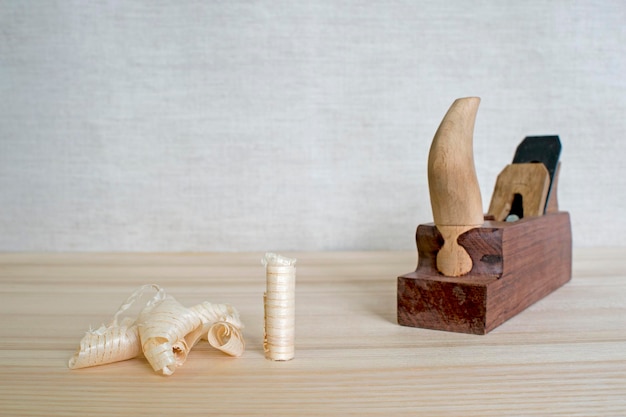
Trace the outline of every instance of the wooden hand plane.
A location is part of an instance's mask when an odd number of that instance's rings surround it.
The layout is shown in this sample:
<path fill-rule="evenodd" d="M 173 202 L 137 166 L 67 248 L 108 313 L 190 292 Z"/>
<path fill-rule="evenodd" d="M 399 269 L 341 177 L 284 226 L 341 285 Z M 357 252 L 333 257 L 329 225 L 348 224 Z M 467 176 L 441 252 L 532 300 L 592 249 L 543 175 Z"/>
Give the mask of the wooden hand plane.
<path fill-rule="evenodd" d="M 506 166 L 497 179 L 488 213 L 483 215 L 481 195 L 474 166 L 473 149 L 473 129 L 480 99 L 471 97 L 456 100 L 445 115 L 433 139 L 428 160 L 428 177 L 434 223 L 419 225 L 416 232 L 418 263 L 416 271 L 398 277 L 397 298 L 397 318 L 400 325 L 475 334 L 485 334 L 571 280 L 572 244 L 569 213 L 559 211 L 556 194 L 561 146 L 558 136 L 528 137 L 519 145 L 512 164 Z"/>

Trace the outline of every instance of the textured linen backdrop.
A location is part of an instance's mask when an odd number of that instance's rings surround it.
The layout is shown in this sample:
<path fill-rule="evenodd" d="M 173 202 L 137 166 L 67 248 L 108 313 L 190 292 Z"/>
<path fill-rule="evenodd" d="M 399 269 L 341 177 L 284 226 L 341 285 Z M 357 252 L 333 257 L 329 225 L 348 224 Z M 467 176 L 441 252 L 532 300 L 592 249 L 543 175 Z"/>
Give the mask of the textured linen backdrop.
<path fill-rule="evenodd" d="M 497 174 L 509 163 L 519 142 L 527 135 L 559 134 L 564 145 L 559 191 L 560 208 L 571 213 L 575 246 L 626 245 L 625 145 L 626 117 L 626 4 L 622 1 L 413 1 L 228 1 L 113 0 L 107 1 L 0 1 L 0 251 L 219 251 L 413 249 L 416 225 L 432 221 L 426 177 L 427 153 L 437 126 L 454 98 L 473 95 L 482 97 L 474 138 L 475 161 L 486 211 Z"/>

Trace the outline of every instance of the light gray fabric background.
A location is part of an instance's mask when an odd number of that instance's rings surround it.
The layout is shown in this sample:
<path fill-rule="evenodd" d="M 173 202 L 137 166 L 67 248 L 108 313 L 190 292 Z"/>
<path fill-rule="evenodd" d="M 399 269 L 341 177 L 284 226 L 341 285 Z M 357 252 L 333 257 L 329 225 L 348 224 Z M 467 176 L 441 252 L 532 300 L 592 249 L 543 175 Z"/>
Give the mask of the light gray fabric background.
<path fill-rule="evenodd" d="M 486 211 L 497 174 L 509 163 L 519 142 L 528 134 L 560 134 L 564 146 L 559 192 L 560 207 L 571 212 L 575 246 L 626 245 L 625 145 L 626 111 L 626 4 L 622 1 L 308 1 L 200 1 L 146 0 L 74 1 L 0 1 L 0 251 L 173 251 L 413 249 L 416 225 L 432 221 L 426 177 L 427 152 L 438 124 L 454 98 L 473 95 L 482 97 L 474 138 L 475 160 Z"/>

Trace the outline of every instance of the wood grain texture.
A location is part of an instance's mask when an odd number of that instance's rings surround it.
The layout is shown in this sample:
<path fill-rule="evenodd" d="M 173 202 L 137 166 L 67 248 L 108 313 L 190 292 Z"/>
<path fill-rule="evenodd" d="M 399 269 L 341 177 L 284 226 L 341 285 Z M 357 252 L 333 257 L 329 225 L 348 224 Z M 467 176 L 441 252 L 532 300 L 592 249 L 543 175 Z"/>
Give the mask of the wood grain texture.
<path fill-rule="evenodd" d="M 415 267 L 415 252 L 382 252 L 286 253 L 298 259 L 296 326 L 296 359 L 282 363 L 265 360 L 263 350 L 263 293 L 265 289 L 265 271 L 259 261 L 264 253 L 146 254 L 0 254 L 0 416 L 156 416 L 160 415 L 333 416 L 387 416 L 392 415 L 463 416 L 577 416 L 626 415 L 626 276 L 624 272 L 625 249 L 593 249 L 574 252 L 573 281 L 483 337 L 400 326 L 396 324 L 396 275 Z M 185 305 L 207 300 L 233 303 L 241 312 L 248 349 L 241 358 L 230 358 L 201 343 L 191 352 L 184 366 L 171 377 L 157 376 L 144 360 L 133 360 L 100 367 L 73 371 L 66 364 L 87 327 L 105 322 L 134 288 L 148 282 L 158 283 Z"/>
<path fill-rule="evenodd" d="M 525 218 L 516 222 L 503 222 L 487 221 L 483 227 L 474 229 L 459 237 L 459 244 L 466 248 L 471 257 L 474 267 L 470 273 L 461 277 L 447 277 L 432 268 L 441 240 L 437 235 L 436 227 L 429 225 L 418 226 L 417 238 L 419 261 L 417 271 L 398 277 L 398 322 L 403 325 L 467 333 L 484 334 L 490 331 L 571 280 L 572 245 L 569 213 L 561 212 L 543 216 Z"/>
<path fill-rule="evenodd" d="M 540 216 L 544 213 L 546 205 L 546 201 L 550 187 L 550 175 L 544 164 L 538 163 L 517 163 L 508 165 L 501 172 L 498 176 L 487 215 L 492 215 L 496 221 L 505 221 L 513 206 L 515 195 L 518 194 L 522 197 L 523 216 L 518 217 Z"/>
<path fill-rule="evenodd" d="M 455 100 L 444 117 L 433 138 L 428 157 L 428 179 L 433 218 L 444 239 L 444 245 L 438 254 L 437 267 L 445 276 L 459 276 L 469 272 L 472 268 L 472 261 L 465 250 L 457 244 L 457 237 L 474 227 L 481 225 L 483 221 L 483 213 L 481 195 L 474 164 L 473 143 L 474 126 L 480 100 L 478 97 L 468 97 Z"/>

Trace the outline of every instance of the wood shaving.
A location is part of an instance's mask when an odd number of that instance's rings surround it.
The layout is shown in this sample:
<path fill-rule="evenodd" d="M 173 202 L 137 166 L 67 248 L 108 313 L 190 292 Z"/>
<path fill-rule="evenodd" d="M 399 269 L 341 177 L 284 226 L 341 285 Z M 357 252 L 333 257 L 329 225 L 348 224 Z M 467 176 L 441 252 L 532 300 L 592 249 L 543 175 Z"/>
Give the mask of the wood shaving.
<path fill-rule="evenodd" d="M 77 351 L 69 360 L 68 368 L 75 369 L 106 364 L 131 359 L 143 354 L 155 371 L 167 375 L 173 374 L 176 368 L 183 365 L 190 350 L 202 339 L 209 341 L 210 345 L 229 355 L 238 357 L 244 353 L 245 345 L 241 331 L 243 327 L 236 309 L 227 304 L 212 304 L 207 301 L 187 309 L 157 285 L 145 285 L 136 290 L 120 307 L 108 326 L 102 326 L 96 330 L 89 330 L 83 338 Z M 120 316 L 130 308 L 149 289 L 156 289 L 156 294 L 149 300 L 136 318 L 126 317 L 120 320 Z"/>
<path fill-rule="evenodd" d="M 264 297 L 265 320 L 264 339 L 265 358 L 278 361 L 285 361 L 293 359 L 295 355 L 295 297 L 296 259 L 288 258 L 272 253 L 267 253 L 261 262 L 266 266 L 266 282 L 267 288 Z"/>

